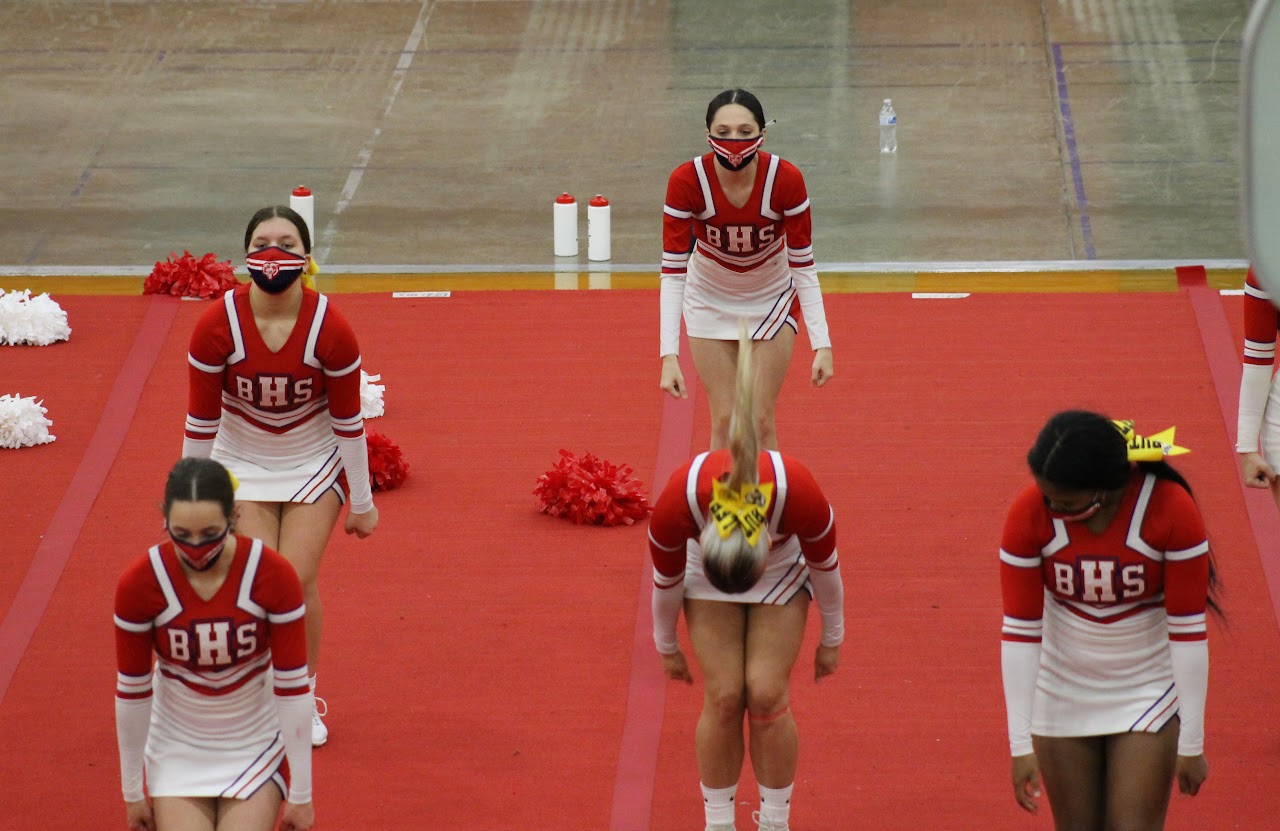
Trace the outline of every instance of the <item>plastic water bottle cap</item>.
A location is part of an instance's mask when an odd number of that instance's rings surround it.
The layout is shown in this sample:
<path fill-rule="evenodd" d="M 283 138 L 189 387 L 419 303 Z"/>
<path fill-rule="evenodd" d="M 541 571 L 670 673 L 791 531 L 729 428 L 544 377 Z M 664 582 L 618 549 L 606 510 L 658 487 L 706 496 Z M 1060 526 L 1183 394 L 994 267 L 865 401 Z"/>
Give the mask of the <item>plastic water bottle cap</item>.
<path fill-rule="evenodd" d="M 608 200 L 598 193 L 597 195 L 590 200 L 589 205 L 593 207 L 607 207 L 609 204 Z"/>
<path fill-rule="evenodd" d="M 557 197 L 555 201 L 560 204 L 573 204 L 576 200 L 572 195 L 566 192 Z"/>
<path fill-rule="evenodd" d="M 891 105 L 891 99 L 887 98 L 885 99 L 884 100 L 884 104 L 889 105 Z"/>
<path fill-rule="evenodd" d="M 292 195 L 296 197 L 308 197 L 312 195 L 312 193 L 308 187 L 304 186 L 298 186 L 292 191 Z"/>

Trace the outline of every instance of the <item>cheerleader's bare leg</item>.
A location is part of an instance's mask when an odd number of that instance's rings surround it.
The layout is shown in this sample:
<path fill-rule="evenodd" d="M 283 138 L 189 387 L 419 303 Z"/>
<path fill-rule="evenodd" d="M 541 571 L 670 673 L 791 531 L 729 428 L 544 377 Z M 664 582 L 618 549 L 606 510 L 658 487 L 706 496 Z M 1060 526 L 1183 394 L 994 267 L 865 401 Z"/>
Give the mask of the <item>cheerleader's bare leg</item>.
<path fill-rule="evenodd" d="M 1106 737 L 1106 828 L 1110 831 L 1159 831 L 1163 829 L 1175 775 L 1179 723 L 1176 718 L 1171 720 L 1157 733 L 1125 733 Z"/>
<path fill-rule="evenodd" d="M 282 506 L 278 550 L 293 566 L 301 582 L 306 610 L 305 616 L 308 672 L 312 675 L 316 675 L 320 651 L 323 615 L 318 583 L 320 566 L 324 552 L 341 509 L 341 504 L 336 491 L 330 490 L 315 503 L 287 503 Z"/>
<path fill-rule="evenodd" d="M 758 440 L 762 449 L 778 449 L 775 415 L 776 404 L 791 363 L 796 333 L 786 325 L 772 340 L 754 341 L 754 364 L 756 372 L 755 398 L 754 407 Z"/>
<path fill-rule="evenodd" d="M 782 788 L 792 785 L 795 779 L 798 756 L 798 734 L 795 720 L 789 708 L 789 679 L 802 644 L 809 598 L 802 590 L 786 605 L 753 605 L 748 607 L 746 647 L 746 691 L 752 765 L 759 784 L 769 788 Z"/>
<path fill-rule="evenodd" d="M 690 337 L 690 353 L 708 398 L 712 427 L 711 451 L 728 447 L 729 426 L 734 406 L 738 347 L 736 342 Z M 756 389 L 755 410 L 757 436 L 762 449 L 776 449 L 778 445 L 775 422 L 776 402 L 789 368 L 795 340 L 795 332 L 786 326 L 771 340 L 753 342 L 756 370 Z"/>
<path fill-rule="evenodd" d="M 710 600 L 688 599 L 685 604 L 686 619 L 691 642 L 704 682 L 704 703 L 695 731 L 695 743 L 699 775 L 704 786 L 720 789 L 737 785 L 745 753 L 743 720 L 746 709 L 745 652 L 748 605 Z"/>
<path fill-rule="evenodd" d="M 156 831 L 269 831 L 274 827 L 282 798 L 278 789 L 269 782 L 246 800 L 205 797 L 158 797 L 153 800 L 153 811 L 156 823 Z"/>
<path fill-rule="evenodd" d="M 714 451 L 728 447 L 729 427 L 734 405 L 738 343 L 733 341 L 689 337 L 690 354 L 708 399 L 711 418 L 711 438 L 710 449 Z"/>
<path fill-rule="evenodd" d="M 275 784 L 267 783 L 247 800 L 225 799 L 218 800 L 218 818 L 217 831 L 271 831 L 275 826 L 278 813 L 283 799 Z"/>
<path fill-rule="evenodd" d="M 1048 737 L 1033 735 L 1033 747 L 1039 765 L 1042 782 L 1053 814 L 1055 831 L 1103 831 L 1105 796 L 1105 748 L 1104 737 Z"/>

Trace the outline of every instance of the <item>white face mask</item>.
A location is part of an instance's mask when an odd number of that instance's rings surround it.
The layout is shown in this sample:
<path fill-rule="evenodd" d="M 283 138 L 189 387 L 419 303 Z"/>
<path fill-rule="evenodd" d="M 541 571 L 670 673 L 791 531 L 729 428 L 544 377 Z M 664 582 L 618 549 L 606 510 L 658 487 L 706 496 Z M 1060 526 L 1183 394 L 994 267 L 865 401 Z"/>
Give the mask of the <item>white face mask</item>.
<path fill-rule="evenodd" d="M 1103 494 L 1100 492 L 1095 494 L 1091 502 L 1083 509 L 1074 513 L 1064 513 L 1053 509 L 1048 498 L 1044 497 L 1044 503 L 1047 511 L 1051 517 L 1067 522 L 1080 522 L 1089 519 L 1101 510 L 1103 503 Z"/>

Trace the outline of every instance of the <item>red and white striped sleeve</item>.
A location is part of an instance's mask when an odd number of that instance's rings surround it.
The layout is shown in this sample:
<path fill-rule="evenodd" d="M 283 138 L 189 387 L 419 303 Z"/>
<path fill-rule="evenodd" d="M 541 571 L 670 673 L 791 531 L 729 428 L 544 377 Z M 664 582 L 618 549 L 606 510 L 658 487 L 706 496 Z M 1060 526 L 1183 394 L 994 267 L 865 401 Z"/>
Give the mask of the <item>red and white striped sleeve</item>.
<path fill-rule="evenodd" d="M 691 160 L 677 168 L 670 176 L 663 211 L 663 248 L 660 287 L 660 356 L 679 355 L 680 326 L 688 262 L 694 247 L 693 215 L 702 210 L 702 197 Z"/>
<path fill-rule="evenodd" d="M 228 305 L 233 302 L 233 289 L 206 309 L 194 328 L 189 342 L 188 365 L 189 386 L 188 395 L 188 409 L 184 431 L 183 456 L 210 457 L 219 428 L 222 409 L 222 394 L 228 357 L 234 350 L 228 316 Z"/>
<path fill-rule="evenodd" d="M 1039 670 L 1043 621 L 1044 587 L 1041 566 L 1041 551 L 1047 538 L 1052 536 L 1051 524 L 1044 513 L 1039 490 L 1033 486 L 1024 490 L 1015 500 L 1007 516 L 999 552 L 1003 606 L 1001 657 L 1002 674 L 1011 756 L 1022 756 L 1032 752 L 1030 728 L 1036 678 Z"/>
<path fill-rule="evenodd" d="M 697 538 L 699 530 L 690 508 L 687 494 L 690 464 L 686 464 L 674 472 L 655 504 L 649 518 L 648 541 L 653 567 L 654 588 L 651 599 L 654 622 L 655 646 L 660 653 L 670 654 L 679 650 L 676 631 L 679 613 L 683 600 L 687 541 Z"/>
<path fill-rule="evenodd" d="M 1180 726 L 1178 745 L 1178 755 L 1193 756 L 1203 753 L 1205 728 L 1204 719 L 1208 680 L 1208 649 L 1206 624 L 1210 566 L 1209 547 L 1202 517 L 1191 495 L 1175 482 L 1163 480 L 1157 483 L 1143 531 L 1144 539 L 1159 540 L 1158 548 L 1164 552 L 1164 587 L 1173 677 L 1178 696 Z M 1155 526 L 1148 532 L 1147 525 Z"/>
<path fill-rule="evenodd" d="M 778 181 L 774 191 L 774 208 L 783 215 L 783 219 L 789 263 L 812 349 L 829 348 L 831 343 L 825 312 L 825 308 L 813 253 L 810 201 L 801 171 L 790 163 L 779 159 Z"/>
<path fill-rule="evenodd" d="M 368 463 L 368 453 L 360 400 L 361 356 L 356 336 L 347 319 L 322 295 L 317 314 L 324 314 L 316 353 L 324 371 L 330 418 L 346 473 L 353 513 L 365 513 L 374 507 Z"/>
<path fill-rule="evenodd" d="M 779 533 L 795 533 L 810 571 L 810 580 L 822 619 L 821 642 L 824 646 L 838 646 L 844 641 L 844 594 L 838 556 L 834 511 L 812 474 L 806 467 L 789 457 L 784 456 L 787 486 L 787 499 L 778 526 Z"/>
<path fill-rule="evenodd" d="M 1238 408 L 1237 451 L 1243 453 L 1258 451 L 1263 414 L 1271 386 L 1276 354 L 1277 327 L 1280 322 L 1280 313 L 1251 268 L 1246 276 L 1244 303 L 1244 333 L 1243 364 Z"/>
<path fill-rule="evenodd" d="M 129 803 L 143 799 L 144 750 L 149 732 L 152 698 L 153 651 L 152 641 L 154 618 L 165 605 L 148 556 L 143 556 L 131 563 L 116 586 L 114 610 L 117 674 L 115 705 L 116 727 L 123 799 Z"/>

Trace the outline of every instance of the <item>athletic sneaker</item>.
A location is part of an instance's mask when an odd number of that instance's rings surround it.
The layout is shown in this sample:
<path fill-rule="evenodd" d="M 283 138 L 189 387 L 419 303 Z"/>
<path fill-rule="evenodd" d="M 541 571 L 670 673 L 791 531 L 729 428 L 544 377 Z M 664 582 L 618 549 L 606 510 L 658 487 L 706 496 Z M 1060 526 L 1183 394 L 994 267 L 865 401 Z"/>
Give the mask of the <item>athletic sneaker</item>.
<path fill-rule="evenodd" d="M 754 811 L 752 814 L 752 820 L 758 824 L 758 831 L 789 831 L 789 824 L 778 824 L 763 817 L 760 811 Z"/>
<path fill-rule="evenodd" d="M 322 716 L 327 715 L 327 704 L 324 699 L 318 697 L 314 697 L 313 719 L 312 726 L 312 741 L 313 747 L 318 747 L 323 745 L 327 742 L 328 736 L 328 730 L 322 720 Z"/>

